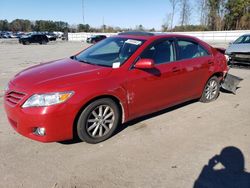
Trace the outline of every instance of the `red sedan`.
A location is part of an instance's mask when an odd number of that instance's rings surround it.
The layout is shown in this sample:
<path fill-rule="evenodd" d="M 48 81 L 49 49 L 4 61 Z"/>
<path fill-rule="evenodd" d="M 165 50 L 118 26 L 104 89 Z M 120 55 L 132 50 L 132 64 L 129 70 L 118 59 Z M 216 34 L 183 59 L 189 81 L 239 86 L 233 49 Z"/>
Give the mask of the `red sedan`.
<path fill-rule="evenodd" d="M 192 99 L 199 99 L 203 102 L 210 102 L 216 99 L 219 94 L 220 84 L 228 70 L 225 57 L 221 52 L 197 38 L 173 34 L 156 35 L 149 33 L 127 32 L 106 39 L 69 58 L 54 61 L 29 68 L 17 74 L 9 83 L 4 96 L 4 104 L 8 119 L 13 128 L 22 135 L 41 142 L 52 142 L 72 139 L 75 134 L 82 140 L 91 143 L 97 143 L 103 141 L 111 136 L 117 127 L 130 120 Z"/>

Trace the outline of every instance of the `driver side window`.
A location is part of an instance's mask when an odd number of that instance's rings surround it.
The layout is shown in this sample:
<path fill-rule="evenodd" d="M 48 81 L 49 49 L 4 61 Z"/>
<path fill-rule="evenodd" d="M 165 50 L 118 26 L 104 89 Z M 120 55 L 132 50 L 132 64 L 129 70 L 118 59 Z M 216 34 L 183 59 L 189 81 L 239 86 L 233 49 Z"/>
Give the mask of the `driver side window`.
<path fill-rule="evenodd" d="M 173 42 L 168 40 L 166 41 L 165 41 L 155 44 L 148 49 L 143 52 L 140 57 L 140 58 L 145 59 L 153 59 L 155 63 L 155 64 L 159 64 L 168 63 L 174 61 L 174 51 Z"/>

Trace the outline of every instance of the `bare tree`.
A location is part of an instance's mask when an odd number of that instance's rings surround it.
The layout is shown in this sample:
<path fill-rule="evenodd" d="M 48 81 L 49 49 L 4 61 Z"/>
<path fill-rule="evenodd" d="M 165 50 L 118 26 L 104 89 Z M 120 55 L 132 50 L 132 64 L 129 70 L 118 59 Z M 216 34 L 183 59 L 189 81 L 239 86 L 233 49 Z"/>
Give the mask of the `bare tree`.
<path fill-rule="evenodd" d="M 197 0 L 199 15 L 200 13 L 200 25 L 206 26 L 208 23 L 208 0 Z"/>
<path fill-rule="evenodd" d="M 180 0 L 169 0 L 171 4 L 172 9 L 171 18 L 171 29 L 173 29 L 173 23 L 175 12 L 176 7 Z"/>
<path fill-rule="evenodd" d="M 221 30 L 223 28 L 222 23 L 223 17 L 224 19 L 225 11 L 225 4 L 226 0 L 208 0 L 207 3 L 209 12 L 208 17 L 208 23 L 209 29 L 214 30 Z"/>
<path fill-rule="evenodd" d="M 180 22 L 181 26 L 188 25 L 190 15 L 191 11 L 189 0 L 182 0 L 179 2 L 181 2 L 180 6 L 181 5 Z"/>
<path fill-rule="evenodd" d="M 170 13 L 168 14 L 167 14 L 163 21 L 162 27 L 162 31 L 165 32 L 169 30 L 170 28 L 170 24 L 172 16 L 172 14 Z"/>

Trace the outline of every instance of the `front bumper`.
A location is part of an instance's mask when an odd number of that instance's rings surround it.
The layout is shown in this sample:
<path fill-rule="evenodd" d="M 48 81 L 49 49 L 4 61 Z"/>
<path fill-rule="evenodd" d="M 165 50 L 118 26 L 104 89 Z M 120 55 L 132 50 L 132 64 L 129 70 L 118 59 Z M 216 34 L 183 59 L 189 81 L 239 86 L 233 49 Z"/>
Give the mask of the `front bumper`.
<path fill-rule="evenodd" d="M 73 127 L 75 116 L 77 113 L 73 106 L 67 103 L 64 103 L 47 107 L 38 107 L 22 108 L 21 105 L 28 97 L 24 99 L 15 105 L 11 104 L 7 99 L 7 94 L 5 94 L 4 101 L 4 105 L 8 120 L 13 128 L 20 134 L 31 139 L 43 142 L 52 142 L 59 141 L 68 140 L 73 138 Z M 42 127 L 46 129 L 46 133 L 43 137 L 33 133 L 37 127 Z"/>
<path fill-rule="evenodd" d="M 250 53 L 232 53 L 229 57 L 229 64 L 239 64 L 246 65 L 250 65 Z"/>

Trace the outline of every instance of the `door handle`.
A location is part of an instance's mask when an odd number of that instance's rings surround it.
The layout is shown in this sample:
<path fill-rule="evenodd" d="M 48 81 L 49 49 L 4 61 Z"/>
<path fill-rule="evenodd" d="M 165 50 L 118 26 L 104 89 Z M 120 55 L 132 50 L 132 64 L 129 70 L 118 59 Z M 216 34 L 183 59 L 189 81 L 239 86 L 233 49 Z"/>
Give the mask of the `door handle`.
<path fill-rule="evenodd" d="M 213 61 L 209 61 L 208 63 L 209 65 L 213 65 L 215 63 Z"/>
<path fill-rule="evenodd" d="M 173 67 L 172 70 L 172 72 L 179 72 L 181 70 L 177 67 Z"/>

